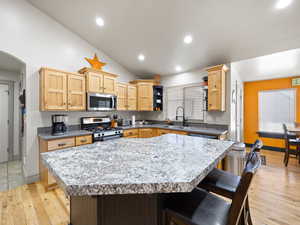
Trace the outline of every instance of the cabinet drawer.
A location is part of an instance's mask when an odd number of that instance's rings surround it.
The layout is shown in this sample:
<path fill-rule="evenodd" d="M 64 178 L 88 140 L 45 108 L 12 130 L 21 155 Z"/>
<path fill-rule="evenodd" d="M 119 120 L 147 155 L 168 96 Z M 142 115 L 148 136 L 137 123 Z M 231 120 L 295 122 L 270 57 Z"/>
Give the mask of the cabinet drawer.
<path fill-rule="evenodd" d="M 159 136 L 166 134 L 172 133 L 170 132 L 172 131 L 165 129 L 158 129 L 157 134 Z"/>
<path fill-rule="evenodd" d="M 87 144 L 91 144 L 92 142 L 92 136 L 90 135 L 86 135 L 84 136 L 79 136 L 75 138 L 75 142 L 76 146 L 84 145 Z"/>
<path fill-rule="evenodd" d="M 125 137 L 134 136 L 138 136 L 139 134 L 138 129 L 131 129 L 127 130 L 124 130 L 123 135 Z"/>
<path fill-rule="evenodd" d="M 187 135 L 187 132 L 183 131 L 171 130 L 170 133 L 175 134 L 183 135 Z"/>
<path fill-rule="evenodd" d="M 71 147 L 75 146 L 75 138 L 73 137 L 71 138 L 66 138 L 54 140 L 48 141 L 48 151 L 60 149 Z"/>

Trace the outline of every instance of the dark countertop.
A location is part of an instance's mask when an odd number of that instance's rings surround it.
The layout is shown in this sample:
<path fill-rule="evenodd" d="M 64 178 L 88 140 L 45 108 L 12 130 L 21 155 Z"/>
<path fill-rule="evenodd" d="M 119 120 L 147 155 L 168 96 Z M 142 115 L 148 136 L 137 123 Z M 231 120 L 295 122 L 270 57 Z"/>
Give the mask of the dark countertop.
<path fill-rule="evenodd" d="M 227 129 L 219 128 L 190 126 L 185 127 L 178 125 L 155 124 L 154 124 L 150 124 L 148 125 L 144 125 L 126 126 L 120 127 L 126 130 L 130 129 L 147 128 L 156 128 L 172 130 L 180 131 L 184 131 L 190 133 L 201 134 L 205 135 L 220 136 L 226 134 L 227 134 L 228 130 Z M 46 140 L 61 139 L 59 138 L 74 137 L 78 136 L 89 135 L 93 133 L 85 130 L 80 130 L 80 126 L 76 125 L 72 125 L 66 133 L 62 135 L 56 136 L 52 135 L 51 133 L 51 129 L 48 128 L 50 127 L 44 128 L 38 128 L 38 136 L 43 139 Z"/>
<path fill-rule="evenodd" d="M 43 139 L 46 140 L 58 139 L 62 138 L 73 137 L 86 135 L 90 135 L 93 133 L 85 130 L 71 130 L 69 131 L 68 131 L 64 134 L 63 135 L 59 135 L 55 136 L 56 135 L 51 135 L 51 132 L 49 132 L 39 133 L 38 136 Z"/>
<path fill-rule="evenodd" d="M 190 132 L 191 133 L 196 133 L 208 135 L 213 135 L 218 136 L 226 134 L 228 131 L 228 130 L 212 128 L 199 127 L 191 126 L 186 127 L 175 125 L 156 124 L 151 124 L 147 125 L 143 125 L 127 126 L 121 127 L 125 130 L 129 129 L 146 128 L 156 128 L 173 130 Z"/>

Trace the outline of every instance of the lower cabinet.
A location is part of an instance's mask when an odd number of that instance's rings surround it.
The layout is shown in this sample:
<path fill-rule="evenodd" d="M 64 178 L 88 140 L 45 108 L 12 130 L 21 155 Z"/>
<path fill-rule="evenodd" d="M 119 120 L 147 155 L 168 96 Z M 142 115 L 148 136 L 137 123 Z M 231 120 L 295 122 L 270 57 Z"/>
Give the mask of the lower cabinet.
<path fill-rule="evenodd" d="M 123 135 L 123 137 L 130 138 L 149 138 L 159 136 L 166 134 L 173 133 L 171 134 L 187 135 L 188 133 L 184 131 L 179 131 L 166 129 L 154 128 L 134 128 L 132 129 L 124 130 Z"/>
<path fill-rule="evenodd" d="M 71 147 L 78 146 L 86 144 L 91 144 L 92 142 L 92 136 L 90 135 L 85 135 L 83 136 L 71 137 L 52 140 L 45 140 L 40 138 L 39 141 L 39 152 L 41 153 L 45 152 L 54 151 Z M 56 188 L 57 184 L 55 178 L 49 173 L 47 169 L 40 160 L 39 165 L 40 175 L 40 179 L 46 191 Z"/>

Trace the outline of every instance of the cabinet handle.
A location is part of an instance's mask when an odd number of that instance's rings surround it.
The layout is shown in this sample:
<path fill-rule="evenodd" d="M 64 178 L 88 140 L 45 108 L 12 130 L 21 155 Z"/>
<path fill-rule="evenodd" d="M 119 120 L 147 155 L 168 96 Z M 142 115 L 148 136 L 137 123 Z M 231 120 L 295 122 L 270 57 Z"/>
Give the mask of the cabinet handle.
<path fill-rule="evenodd" d="M 58 146 L 61 147 L 66 145 L 66 143 L 59 143 Z"/>
<path fill-rule="evenodd" d="M 88 142 L 86 141 L 88 140 L 84 139 L 79 142 L 83 143 Z"/>

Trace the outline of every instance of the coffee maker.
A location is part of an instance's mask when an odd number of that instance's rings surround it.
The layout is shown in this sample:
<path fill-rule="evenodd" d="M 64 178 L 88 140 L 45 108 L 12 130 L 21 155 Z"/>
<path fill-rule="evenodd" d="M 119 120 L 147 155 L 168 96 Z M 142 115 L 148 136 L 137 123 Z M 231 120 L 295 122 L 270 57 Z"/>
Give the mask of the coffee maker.
<path fill-rule="evenodd" d="M 57 114 L 56 115 L 52 115 L 52 135 L 58 136 L 59 135 L 63 135 L 67 130 L 66 122 L 67 122 L 68 117 L 67 115 Z"/>

